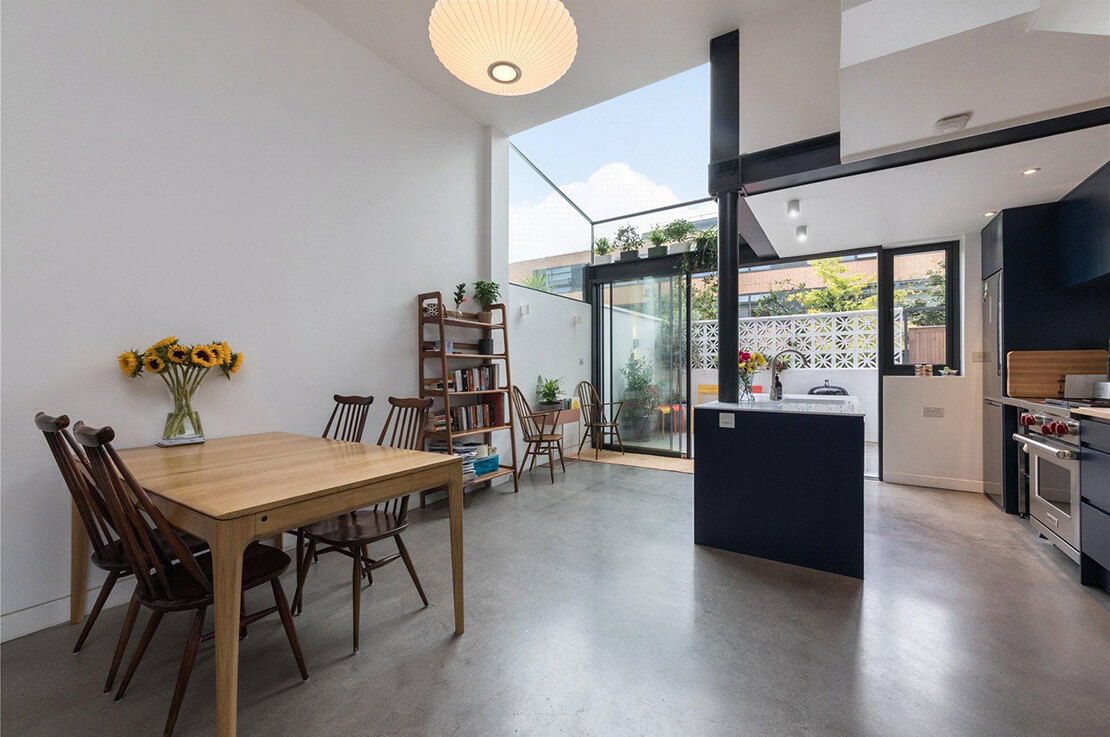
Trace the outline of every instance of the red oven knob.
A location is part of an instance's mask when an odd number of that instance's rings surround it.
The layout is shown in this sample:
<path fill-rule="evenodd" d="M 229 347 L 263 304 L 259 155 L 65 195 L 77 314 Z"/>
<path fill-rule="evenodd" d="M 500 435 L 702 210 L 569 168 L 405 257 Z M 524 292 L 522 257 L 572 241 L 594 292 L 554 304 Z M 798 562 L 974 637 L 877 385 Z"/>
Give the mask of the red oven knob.
<path fill-rule="evenodd" d="M 1046 423 L 1041 425 L 1040 432 L 1044 435 L 1053 435 L 1053 423 Z"/>
<path fill-rule="evenodd" d="M 1057 421 L 1053 423 L 1053 430 L 1055 434 L 1060 435 L 1065 435 L 1069 434 L 1069 429 L 1066 423 Z"/>
<path fill-rule="evenodd" d="M 1024 426 L 1031 426 L 1035 424 L 1036 420 L 1032 415 L 1027 413 L 1023 413 L 1019 419 L 1020 424 Z"/>

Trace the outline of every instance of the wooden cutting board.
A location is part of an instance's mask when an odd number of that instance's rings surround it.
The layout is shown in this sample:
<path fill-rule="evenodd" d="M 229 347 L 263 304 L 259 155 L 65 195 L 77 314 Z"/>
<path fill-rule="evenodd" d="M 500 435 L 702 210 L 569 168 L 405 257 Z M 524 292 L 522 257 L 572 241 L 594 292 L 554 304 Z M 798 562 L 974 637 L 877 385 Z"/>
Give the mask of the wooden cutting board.
<path fill-rule="evenodd" d="M 1107 350 L 1090 350 L 1026 351 L 1012 351 L 1007 354 L 1007 395 L 1011 397 L 1039 399 L 1063 396 L 1064 376 L 1068 374 L 1104 374 L 1107 369 Z"/>

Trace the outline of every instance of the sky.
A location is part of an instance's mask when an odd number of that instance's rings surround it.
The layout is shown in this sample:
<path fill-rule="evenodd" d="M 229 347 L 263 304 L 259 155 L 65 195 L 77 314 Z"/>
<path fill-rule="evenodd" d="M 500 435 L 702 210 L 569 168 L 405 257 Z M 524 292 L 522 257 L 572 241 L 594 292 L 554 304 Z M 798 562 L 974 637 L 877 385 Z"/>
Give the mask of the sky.
<path fill-rule="evenodd" d="M 706 196 L 709 122 L 709 66 L 703 65 L 630 93 L 512 136 L 510 141 L 592 218 L 596 220 Z M 510 260 L 514 262 L 588 248 L 589 226 L 520 159 L 511 154 L 509 176 L 510 234 Z M 675 216 L 669 212 L 661 217 L 669 220 Z"/>

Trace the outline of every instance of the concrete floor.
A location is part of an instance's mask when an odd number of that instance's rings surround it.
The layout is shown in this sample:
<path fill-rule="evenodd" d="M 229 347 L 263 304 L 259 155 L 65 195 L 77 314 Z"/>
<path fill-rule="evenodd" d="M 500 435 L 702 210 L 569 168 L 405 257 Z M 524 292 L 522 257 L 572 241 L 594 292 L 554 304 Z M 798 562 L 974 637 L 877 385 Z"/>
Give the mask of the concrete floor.
<path fill-rule="evenodd" d="M 691 539 L 692 477 L 682 474 L 580 462 L 549 486 L 545 470 L 522 482 L 519 496 L 500 488 L 470 494 L 466 510 L 467 633 L 452 637 L 446 513 L 441 505 L 415 514 L 407 540 L 433 605 L 425 611 L 401 564 L 379 571 L 363 599 L 362 652 L 351 656 L 347 559 L 327 555 L 311 578 L 305 613 L 296 620 L 312 679 L 302 685 L 276 617 L 256 624 L 241 645 L 240 735 L 660 735 L 850 735 L 947 737 L 1104 736 L 1110 721 L 1110 596 L 1078 585 L 1077 567 L 1034 535 L 1024 523 L 1000 513 L 980 495 L 867 483 L 867 582 L 693 546 Z M 1 650 L 3 735 L 160 735 L 189 617 L 167 617 L 126 698 L 117 704 L 99 691 L 124 611 L 107 610 L 80 656 L 68 654 L 78 629 L 63 625 L 5 644 Z M 213 734 L 213 649 L 203 645 L 176 732 L 179 737 Z"/>

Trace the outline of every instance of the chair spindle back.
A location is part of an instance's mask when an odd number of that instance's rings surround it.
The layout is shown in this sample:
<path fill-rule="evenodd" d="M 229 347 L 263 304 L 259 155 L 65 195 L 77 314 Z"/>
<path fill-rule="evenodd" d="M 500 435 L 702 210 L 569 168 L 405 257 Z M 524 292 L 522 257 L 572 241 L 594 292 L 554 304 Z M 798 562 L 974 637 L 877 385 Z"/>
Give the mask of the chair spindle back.
<path fill-rule="evenodd" d="M 390 408 L 376 445 L 409 450 L 422 450 L 428 414 L 434 399 L 413 397 L 406 398 L 388 397 Z M 385 503 L 385 511 L 393 516 L 398 524 L 403 524 L 407 516 L 409 495 Z M 374 510 L 378 509 L 379 505 L 375 505 Z"/>
<path fill-rule="evenodd" d="M 578 383 L 577 390 L 581 407 L 581 411 L 589 422 L 594 422 L 603 421 L 601 410 L 602 408 L 599 394 L 594 386 L 590 381 L 585 380 Z"/>
<path fill-rule="evenodd" d="M 525 396 L 519 387 L 515 385 L 513 387 L 513 400 L 516 407 L 517 415 L 520 421 L 522 432 L 525 437 L 534 437 L 542 434 L 542 429 L 533 417 L 533 412 Z"/>
<path fill-rule="evenodd" d="M 345 396 L 336 394 L 333 398 L 336 404 L 322 435 L 323 438 L 361 443 L 370 406 L 375 399 L 371 396 Z"/>
<path fill-rule="evenodd" d="M 116 536 L 107 502 L 93 479 L 87 456 L 68 429 L 70 421 L 67 415 L 53 417 L 40 411 L 35 417 L 35 425 L 44 435 L 69 491 L 76 509 L 83 523 L 95 553 L 101 560 L 111 560 L 116 557 L 111 548 Z"/>
<path fill-rule="evenodd" d="M 112 447 L 114 432 L 111 427 L 92 428 L 79 421 L 74 427 L 75 440 L 83 447 L 88 458 L 94 480 L 103 493 L 115 528 L 120 537 L 124 554 L 140 586 L 150 599 L 179 599 L 173 590 L 168 573 L 173 564 L 167 553 L 171 554 L 205 592 L 212 592 L 211 584 L 192 553 Z M 149 524 L 155 525 L 157 536 Z"/>

